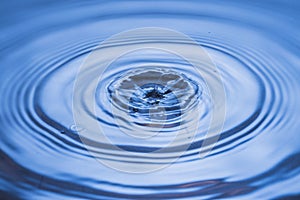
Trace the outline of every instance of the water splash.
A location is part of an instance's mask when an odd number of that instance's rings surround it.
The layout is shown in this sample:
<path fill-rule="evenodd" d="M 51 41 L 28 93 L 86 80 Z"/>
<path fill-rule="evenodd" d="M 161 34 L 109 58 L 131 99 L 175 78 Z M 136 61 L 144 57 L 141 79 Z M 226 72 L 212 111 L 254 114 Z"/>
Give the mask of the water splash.
<path fill-rule="evenodd" d="M 70 3 L 64 2 L 41 4 L 34 1 L 16 6 L 11 3 L 3 3 L 1 26 L 0 81 L 1 85 L 0 114 L 1 131 L 0 152 L 0 197 L 14 199 L 76 199 L 157 198 L 161 199 L 178 198 L 260 198 L 271 199 L 292 197 L 299 194 L 299 125 L 298 121 L 300 108 L 297 93 L 299 86 L 299 32 L 298 17 L 299 3 L 278 1 L 272 2 L 204 1 L 200 3 L 195 1 L 181 2 L 162 1 L 158 4 L 149 1 L 95 2 Z M 199 160 L 199 151 L 211 119 L 213 104 L 203 78 L 193 71 L 189 63 L 173 55 L 160 52 L 137 52 L 114 62 L 97 87 L 95 98 L 96 116 L 87 109 L 82 109 L 102 125 L 110 141 L 124 150 L 137 153 L 152 152 L 167 144 L 173 136 L 172 129 L 180 129 L 178 119 L 183 118 L 196 105 L 200 107 L 198 131 L 194 138 L 187 134 L 182 134 L 180 140 L 166 153 L 143 160 L 109 149 L 107 144 L 90 142 L 90 146 L 101 158 L 117 162 L 140 163 L 145 162 L 159 165 L 173 157 L 178 144 L 189 144 L 188 149 L 174 164 L 162 170 L 143 175 L 122 173 L 99 164 L 85 147 L 79 136 L 80 132 L 88 133 L 86 127 L 74 125 L 72 110 L 73 87 L 78 70 L 88 55 L 98 44 L 112 35 L 128 29 L 153 26 L 173 29 L 184 33 L 196 40 L 208 53 L 221 75 L 226 92 L 226 121 L 218 142 L 208 157 Z M 127 112 L 134 119 L 139 119 L 135 126 L 144 126 L 149 119 L 156 123 L 157 127 L 163 134 L 150 134 L 151 140 L 131 136 L 120 131 L 109 111 L 114 106 Z M 80 92 L 82 100 L 78 106 L 83 108 L 89 100 L 87 94 L 93 77 L 88 77 Z M 142 80 L 156 72 L 161 77 L 168 75 L 159 82 Z M 215 79 L 217 71 L 206 71 L 207 77 Z M 121 41 L 116 47 L 126 47 L 128 41 Z M 128 86 L 131 91 L 129 96 L 123 88 Z M 180 86 L 173 85 L 173 80 L 179 80 Z M 181 124 L 189 124 L 188 121 L 179 120 Z M 139 38 L 130 38 L 130 41 L 139 41 Z M 110 55 L 103 55 L 104 62 Z M 124 123 L 125 129 L 133 128 Z M 162 118 L 156 114 L 163 112 Z M 140 83 L 140 88 L 133 85 Z"/>

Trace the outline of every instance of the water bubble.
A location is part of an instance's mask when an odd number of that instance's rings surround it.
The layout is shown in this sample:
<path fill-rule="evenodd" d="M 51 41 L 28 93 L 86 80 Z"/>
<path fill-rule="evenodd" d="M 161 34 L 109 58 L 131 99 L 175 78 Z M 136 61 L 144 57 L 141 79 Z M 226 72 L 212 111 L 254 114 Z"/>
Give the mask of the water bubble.
<path fill-rule="evenodd" d="M 73 124 L 74 125 L 71 125 L 69 129 L 74 132 L 81 132 L 85 130 L 83 127 Z"/>

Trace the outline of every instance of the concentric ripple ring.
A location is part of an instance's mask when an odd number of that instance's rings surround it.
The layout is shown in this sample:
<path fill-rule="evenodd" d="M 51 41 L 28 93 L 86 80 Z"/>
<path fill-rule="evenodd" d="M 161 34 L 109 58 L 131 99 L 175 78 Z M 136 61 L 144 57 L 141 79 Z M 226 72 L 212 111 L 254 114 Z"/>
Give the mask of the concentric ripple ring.
<path fill-rule="evenodd" d="M 143 173 L 160 169 L 170 164 L 176 160 L 183 154 L 190 144 L 186 143 L 181 144 L 182 137 L 183 133 L 195 135 L 196 133 L 199 121 L 194 125 L 181 128 L 177 133 L 175 139 L 166 147 L 153 152 L 141 153 L 125 151 L 111 143 L 104 134 L 99 123 L 88 115 L 80 106 L 75 106 L 81 104 L 83 90 L 89 91 L 87 98 L 91 100 L 85 106 L 90 110 L 94 110 L 95 102 L 94 96 L 98 84 L 101 80 L 102 75 L 112 62 L 121 56 L 127 53 L 143 49 L 157 49 L 166 51 L 181 57 L 190 63 L 205 81 L 208 87 L 211 98 L 213 102 L 212 114 L 212 118 L 206 138 L 210 138 L 204 141 L 199 153 L 201 158 L 207 155 L 217 141 L 220 133 L 222 129 L 225 117 L 225 93 L 222 82 L 217 73 L 214 73 L 215 77 L 213 79 L 210 73 L 218 71 L 206 53 L 194 40 L 183 34 L 169 29 L 155 28 L 145 28 L 130 30 L 113 36 L 96 47 L 82 65 L 77 75 L 74 89 L 73 104 L 73 113 L 76 124 L 80 127 L 84 127 L 86 131 L 80 133 L 80 138 L 90 152 L 97 160 L 106 165 L 117 170 L 134 173 Z M 121 156 L 125 154 L 130 154 L 136 161 L 122 162 L 118 159 L 102 159 L 91 145 L 91 141 L 96 141 L 99 143 L 111 144 L 108 149 L 114 152 L 116 156 Z M 176 151 L 173 150 L 173 155 L 166 160 L 163 164 L 150 164 L 149 158 L 162 157 L 166 153 L 172 151 L 176 146 Z M 187 121 L 194 119 L 199 119 L 199 110 L 194 109 L 187 114 Z M 121 118 L 126 119 L 128 113 L 123 112 L 118 109 L 113 109 L 114 116 L 118 115 L 117 119 Z M 82 87 L 86 82 L 86 76 L 91 79 L 89 88 Z M 140 156 L 141 164 L 137 167 L 133 165 Z M 98 60 L 105 55 L 105 60 Z M 147 135 L 145 132 L 140 135 Z M 143 132 L 143 129 L 138 130 Z"/>

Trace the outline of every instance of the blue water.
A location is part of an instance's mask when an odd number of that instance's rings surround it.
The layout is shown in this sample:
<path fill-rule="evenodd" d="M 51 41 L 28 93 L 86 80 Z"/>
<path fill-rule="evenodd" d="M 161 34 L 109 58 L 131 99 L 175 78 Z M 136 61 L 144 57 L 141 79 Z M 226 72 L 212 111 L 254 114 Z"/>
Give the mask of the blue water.
<path fill-rule="evenodd" d="M 0 199 L 192 199 L 213 199 L 218 198 L 241 199 L 280 199 L 299 198 L 300 192 L 300 106 L 299 101 L 300 79 L 300 43 L 299 2 L 278 0 L 250 1 L 114 1 L 19 1 L 0 2 L 0 122 L 1 126 L 0 155 Z M 89 63 L 91 53 L 96 51 L 102 42 L 125 31 L 138 30 L 146 27 L 171 31 L 187 36 L 197 43 L 217 69 L 210 70 L 203 65 L 201 69 L 205 76 L 199 75 L 189 61 L 178 55 L 159 49 L 141 49 L 118 57 L 105 68 L 104 64 L 119 49 L 126 49 L 135 44 L 164 43 L 166 38 L 160 40 L 159 35 L 151 38 L 128 36 L 114 42 L 107 42 L 105 47 L 99 49 L 99 55 L 96 63 Z M 225 108 L 224 119 L 218 121 L 223 126 L 222 131 L 206 137 L 213 116 L 222 116 L 214 114 L 214 110 L 221 111 L 219 106 Z M 167 37 L 168 43 L 176 46 L 178 50 L 195 45 L 177 38 Z M 223 90 L 213 98 L 211 91 L 216 85 L 210 88 L 207 79 L 214 81 L 221 80 Z M 204 141 L 218 140 L 211 146 Z M 206 156 L 200 157 L 201 151 L 206 152 Z M 81 68 L 90 64 L 86 71 Z M 103 69 L 102 77 L 97 73 Z M 194 51 L 186 51 L 187 55 Z"/>

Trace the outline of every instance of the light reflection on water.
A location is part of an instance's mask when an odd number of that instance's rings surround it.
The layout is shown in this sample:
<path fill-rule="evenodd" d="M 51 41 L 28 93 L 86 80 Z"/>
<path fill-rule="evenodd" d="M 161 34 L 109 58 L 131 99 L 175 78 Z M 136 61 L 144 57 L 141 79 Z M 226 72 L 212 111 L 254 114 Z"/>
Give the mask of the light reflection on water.
<path fill-rule="evenodd" d="M 248 3 L 236 1 L 163 1 L 159 3 L 146 1 L 126 1 L 117 2 L 40 2 L 34 1 L 2 3 L 0 26 L 1 31 L 0 78 L 0 121 L 1 125 L 0 158 L 0 194 L 3 199 L 76 199 L 157 198 L 161 199 L 180 198 L 202 199 L 209 198 L 261 198 L 265 199 L 290 197 L 299 194 L 300 165 L 298 123 L 300 107 L 298 103 L 299 77 L 299 26 L 298 17 L 299 3 L 279 1 L 253 1 Z M 106 127 L 106 135 L 114 143 L 131 152 L 150 152 L 168 143 L 174 129 L 180 129 L 185 115 L 196 105 L 200 107 L 199 120 L 199 132 L 193 137 L 187 136 L 179 142 L 189 145 L 184 155 L 168 167 L 151 173 L 135 174 L 117 171 L 101 164 L 87 151 L 79 136 L 87 127 L 76 126 L 73 118 L 72 101 L 74 84 L 78 70 L 93 49 L 110 36 L 128 30 L 143 27 L 158 27 L 171 29 L 184 33 L 199 43 L 217 67 L 222 79 L 226 95 L 226 117 L 224 127 L 218 142 L 207 157 L 199 159 L 199 150 L 210 119 L 212 103 L 204 81 L 189 67 L 189 63 L 173 55 L 155 51 L 137 52 L 118 60 L 110 65 L 112 72 L 100 82 L 95 95 L 97 114 L 94 118 Z M 107 109 L 110 105 L 120 109 L 128 109 L 136 124 L 124 123 L 126 130 L 138 126 L 144 126 L 151 117 L 150 130 L 156 129 L 163 130 L 164 135 L 151 135 L 151 141 L 118 132 L 118 126 Z M 129 161 L 126 155 L 115 157 L 114 152 L 109 152 L 107 158 Z M 163 163 L 165 157 L 153 159 L 153 164 Z M 105 145 L 99 151 L 108 153 Z M 137 71 L 132 68 L 139 68 L 143 73 Z M 173 81 L 179 79 L 179 85 Z M 165 154 L 166 158 L 173 154 Z"/>

